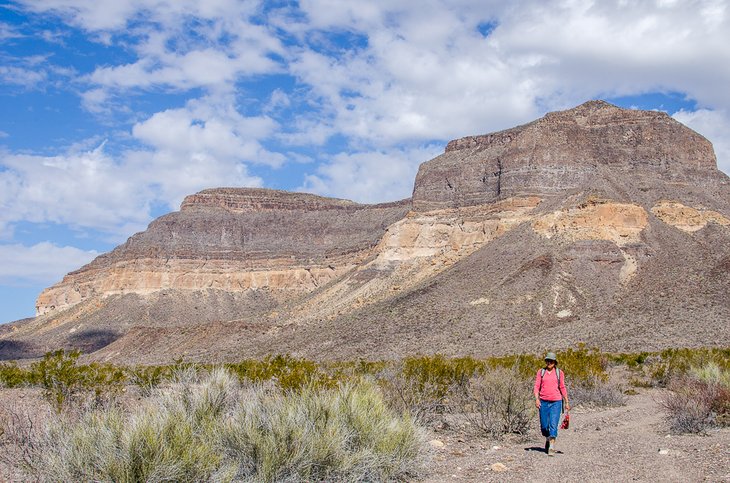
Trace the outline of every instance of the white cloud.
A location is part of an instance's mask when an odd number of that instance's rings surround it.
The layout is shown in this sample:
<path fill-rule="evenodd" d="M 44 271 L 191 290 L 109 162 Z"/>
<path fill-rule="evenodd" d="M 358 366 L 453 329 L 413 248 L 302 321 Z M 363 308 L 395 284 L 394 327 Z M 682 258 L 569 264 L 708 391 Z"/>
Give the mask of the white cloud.
<path fill-rule="evenodd" d="M 712 142 L 717 158 L 718 168 L 730 176 L 730 138 L 728 133 L 730 133 L 730 111 L 700 109 L 696 111 L 689 111 L 681 110 L 673 115 L 674 118 L 693 129 L 704 136 Z"/>
<path fill-rule="evenodd" d="M 4 22 L 0 22 L 0 41 L 4 41 L 9 39 L 20 38 L 24 36 L 13 26 Z"/>
<path fill-rule="evenodd" d="M 430 145 L 416 148 L 398 150 L 348 153 L 340 153 L 318 167 L 316 174 L 306 175 L 304 184 L 298 190 L 353 200 L 364 203 L 370 203 L 399 200 L 412 196 L 413 182 L 419 166 L 422 162 L 443 152 L 443 146 Z"/>
<path fill-rule="evenodd" d="M 60 247 L 48 242 L 42 242 L 32 246 L 26 246 L 18 244 L 0 244 L 0 283 L 13 285 L 26 284 L 49 284 L 57 282 L 68 272 L 88 263 L 99 254 L 95 251 L 86 251 L 73 247 L 66 246 Z"/>
<path fill-rule="evenodd" d="M 11 84 L 25 87 L 26 88 L 31 88 L 36 86 L 47 79 L 47 75 L 45 71 L 13 66 L 0 66 L 0 82 L 7 84 Z"/>
<path fill-rule="evenodd" d="M 363 200 L 379 201 L 411 190 L 396 179 L 433 155 L 429 149 L 404 148 L 506 128 L 533 119 L 548 110 L 570 107 L 591 98 L 659 92 L 682 92 L 708 112 L 730 113 L 730 13 L 725 1 L 713 0 L 628 2 L 624 1 L 520 0 L 513 2 L 473 0 L 425 0 L 421 2 L 343 2 L 332 0 L 303 0 L 297 5 L 273 8 L 259 1 L 119 0 L 112 6 L 80 0 L 24 0 L 20 3 L 35 12 L 52 12 L 112 45 L 121 38 L 134 58 L 124 63 L 99 66 L 85 79 L 88 89 L 82 96 L 82 105 L 95 114 L 126 108 L 115 101 L 135 89 L 183 92 L 201 88 L 205 94 L 181 108 L 161 110 L 134 124 L 132 135 L 150 149 L 130 151 L 116 160 L 116 165 L 145 170 L 153 195 L 172 203 L 193 188 L 201 175 L 213 185 L 232 173 L 237 182 L 256 185 L 264 182 L 246 173 L 246 165 L 253 163 L 282 166 L 285 156 L 265 150 L 261 141 L 268 137 L 292 146 L 326 146 L 333 137 L 353 153 L 319 157 L 327 161 L 308 175 L 301 188 Z M 256 114 L 241 115 L 233 99 L 241 95 L 240 82 L 275 73 L 293 76 L 298 82 L 292 87 L 272 87 L 271 91 L 246 100 Z M 727 131 L 703 126 L 716 147 L 722 168 Z M 699 110 L 691 122 L 699 123 L 710 115 Z M 486 37 L 479 26 L 493 25 Z M 354 179 L 368 189 L 355 188 Z"/>
<path fill-rule="evenodd" d="M 0 233 L 9 233 L 12 224 L 19 221 L 59 223 L 92 228 L 121 237 L 143 228 L 150 218 L 153 205 L 161 203 L 174 210 L 178 208 L 184 196 L 205 188 L 224 186 L 262 186 L 262 180 L 248 173 L 248 164 L 263 164 L 276 167 L 283 163 L 284 155 L 265 150 L 258 141 L 275 130 L 275 123 L 267 117 L 244 117 L 226 100 L 203 99 L 189 102 L 185 108 L 163 111 L 135 125 L 132 131 L 133 138 L 149 147 L 129 149 L 113 156 L 106 153 L 103 143 L 92 149 L 81 146 L 72 147 L 65 154 L 46 156 L 0 152 L 0 189 Z"/>
<path fill-rule="evenodd" d="M 149 207 L 150 193 L 146 184 L 137 184 L 135 175 L 117 164 L 105 153 L 102 145 L 90 151 L 72 151 L 56 156 L 43 156 L 7 153 L 0 155 L 0 165 L 7 169 L 0 171 L 0 230 L 7 229 L 8 224 L 19 221 L 64 223 L 79 227 L 93 227 L 114 234 L 120 224 L 132 223 L 142 229 L 149 218 Z"/>
<path fill-rule="evenodd" d="M 9 134 L 7 132 L 1 131 L 0 132 L 0 138 L 5 138 L 9 137 Z"/>

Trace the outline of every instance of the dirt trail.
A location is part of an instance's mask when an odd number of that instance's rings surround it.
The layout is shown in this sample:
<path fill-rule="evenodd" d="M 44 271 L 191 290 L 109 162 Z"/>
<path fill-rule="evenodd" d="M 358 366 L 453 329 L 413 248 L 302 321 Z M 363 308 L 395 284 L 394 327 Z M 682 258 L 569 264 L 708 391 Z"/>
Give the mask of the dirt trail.
<path fill-rule="evenodd" d="M 535 428 L 527 442 L 494 442 L 466 437 L 433 435 L 446 445 L 434 450 L 434 461 L 427 482 L 459 481 L 529 481 L 533 482 L 550 481 L 649 481 L 653 482 L 730 481 L 730 428 L 712 431 L 707 436 L 685 435 L 679 436 L 669 435 L 659 402 L 665 393 L 660 390 L 643 390 L 637 395 L 628 397 L 627 406 L 602 410 L 575 408 L 571 414 L 571 428 L 560 432 L 557 444 L 558 455 L 549 458 L 543 451 L 544 441 L 535 422 Z"/>

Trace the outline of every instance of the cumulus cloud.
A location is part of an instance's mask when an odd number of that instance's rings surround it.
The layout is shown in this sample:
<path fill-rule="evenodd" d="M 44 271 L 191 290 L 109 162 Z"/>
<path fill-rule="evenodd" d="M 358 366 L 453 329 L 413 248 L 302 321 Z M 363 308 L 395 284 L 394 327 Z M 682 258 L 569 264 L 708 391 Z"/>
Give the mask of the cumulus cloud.
<path fill-rule="evenodd" d="M 673 117 L 680 122 L 688 126 L 712 141 L 717 158 L 718 168 L 730 176 L 730 139 L 727 134 L 730 133 L 730 111 L 718 110 L 699 109 L 695 111 L 688 111 L 682 110 L 674 114 Z"/>
<path fill-rule="evenodd" d="M 444 146 L 431 145 L 422 147 L 397 150 L 348 153 L 339 153 L 318 167 L 316 173 L 306 175 L 304 183 L 299 189 L 300 191 L 313 192 L 330 196 L 349 199 L 364 203 L 370 203 L 400 200 L 411 196 L 413 188 L 413 181 L 421 163 L 442 153 Z"/>
<path fill-rule="evenodd" d="M 274 6 L 260 1 L 118 0 L 113 6 L 81 0 L 22 0 L 19 4 L 35 12 L 55 14 L 110 44 L 121 38 L 134 58 L 121 63 L 98 66 L 86 77 L 82 103 L 89 111 L 100 114 L 125 107 L 113 105 L 115 96 L 137 90 L 180 92 L 202 89 L 203 95 L 181 108 L 162 109 L 135 123 L 131 134 L 148 148 L 129 151 L 118 163 L 146 167 L 162 199 L 176 200 L 194 185 L 189 178 L 208 172 L 211 183 L 223 178 L 222 173 L 233 168 L 237 180 L 253 185 L 265 182 L 245 173 L 245 164 L 283 165 L 285 157 L 261 147 L 267 137 L 281 141 L 284 153 L 300 147 L 324 147 L 323 164 L 304 179 L 302 188 L 364 200 L 391 199 L 390 193 L 406 194 L 406 187 L 392 185 L 397 175 L 373 168 L 388 158 L 405 173 L 432 156 L 428 148 L 406 148 L 506 128 L 535 118 L 547 111 L 570 107 L 588 99 L 656 92 L 680 92 L 709 112 L 730 112 L 730 49 L 730 13 L 725 2 L 714 0 L 628 2 L 624 1 L 520 0 L 509 2 L 474 0 L 426 0 L 422 2 L 340 2 L 332 0 L 303 0 L 298 3 Z M 231 99 L 240 94 L 241 82 L 279 73 L 294 79 L 294 85 L 251 97 L 254 114 L 242 115 Z M 716 145 L 720 159 L 727 133 L 706 125 L 705 133 Z M 354 178 L 371 189 L 351 193 Z M 710 115 L 698 110 L 692 122 L 699 123 Z M 174 175 L 173 165 L 192 172 L 187 176 Z M 333 150 L 326 145 L 332 138 L 344 146 Z M 384 189 L 371 188 L 382 181 Z M 221 104 L 219 95 L 230 96 Z"/>
<path fill-rule="evenodd" d="M 366 45 L 344 53 L 321 51 L 310 44 L 294 55 L 289 69 L 321 100 L 334 131 L 383 145 L 404 141 L 440 139 L 504 128 L 533 118 L 547 110 L 569 107 L 591 98 L 659 91 L 682 91 L 701 103 L 730 104 L 726 86 L 730 78 L 730 52 L 724 46 L 730 43 L 730 18 L 723 3 L 711 0 L 691 2 L 589 2 L 524 0 L 501 5 L 487 2 L 433 1 L 416 4 L 376 2 L 361 10 L 340 2 L 311 0 L 301 3 L 309 24 L 296 26 L 297 30 L 331 29 L 358 34 L 366 38 Z M 479 28 L 487 23 L 494 26 L 486 38 Z"/>
<path fill-rule="evenodd" d="M 88 263 L 99 254 L 95 251 L 86 251 L 67 246 L 60 247 L 49 242 L 43 242 L 32 246 L 26 246 L 19 244 L 0 244 L 0 283 L 13 285 L 30 284 L 49 284 L 57 282 L 68 272 Z"/>
<path fill-rule="evenodd" d="M 285 156 L 265 150 L 258 140 L 269 135 L 275 129 L 275 123 L 266 117 L 243 117 L 226 101 L 196 100 L 187 104 L 185 108 L 164 111 L 136 124 L 131 136 L 143 146 L 124 150 L 114 155 L 107 154 L 104 142 L 91 149 L 76 146 L 57 156 L 47 156 L 0 152 L 0 232 L 9 233 L 12 223 L 20 221 L 64 223 L 77 227 L 88 227 L 122 237 L 143 228 L 149 220 L 154 204 L 164 204 L 174 211 L 185 196 L 201 189 L 220 186 L 262 186 L 262 180 L 248 173 L 249 164 L 281 165 Z"/>
<path fill-rule="evenodd" d="M 8 224 L 19 221 L 63 223 L 78 227 L 93 227 L 103 231 L 115 233 L 120 225 L 132 224 L 141 229 L 149 217 L 149 189 L 146 184 L 136 184 L 135 175 L 126 170 L 105 153 L 103 144 L 90 151 L 80 151 L 73 149 L 66 153 L 54 156 L 44 156 L 7 153 L 0 155 L 0 164 L 4 169 L 0 174 L 0 230 L 7 229 Z"/>

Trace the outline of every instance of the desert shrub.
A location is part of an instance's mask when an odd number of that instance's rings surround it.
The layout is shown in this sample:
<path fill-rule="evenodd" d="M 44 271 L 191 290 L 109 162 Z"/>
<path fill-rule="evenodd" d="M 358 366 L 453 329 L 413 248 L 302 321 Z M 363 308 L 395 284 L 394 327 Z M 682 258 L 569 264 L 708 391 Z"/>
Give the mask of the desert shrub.
<path fill-rule="evenodd" d="M 700 348 L 698 349 L 667 349 L 648 357 L 645 363 L 645 371 L 655 385 L 662 387 L 666 387 L 671 380 L 688 373 L 689 370 L 694 367 L 702 367 L 710 363 L 715 364 L 724 370 L 730 370 L 730 349 L 708 348 Z"/>
<path fill-rule="evenodd" d="M 116 406 L 96 407 L 75 418 L 66 413 L 58 414 L 33 448 L 29 471 L 39 481 L 280 481 L 383 480 L 410 476 L 418 466 L 422 441 L 419 428 L 407 416 L 400 416 L 388 409 L 377 386 L 367 381 L 328 388 L 313 385 L 287 391 L 274 384 L 250 383 L 242 387 L 236 376 L 222 368 L 215 368 L 207 374 L 186 370 L 174 373 L 171 382 L 156 389 L 138 406 L 127 412 Z"/>
<path fill-rule="evenodd" d="M 566 381 L 570 381 L 574 384 L 584 383 L 589 385 L 598 380 L 606 381 L 608 377 L 606 370 L 608 363 L 607 357 L 595 348 L 588 348 L 580 343 L 576 349 L 571 348 L 557 353 L 560 368 L 564 371 L 567 376 Z"/>
<path fill-rule="evenodd" d="M 483 372 L 486 366 L 486 362 L 471 357 L 447 358 L 441 355 L 410 357 L 403 360 L 402 365 L 402 371 L 404 376 L 422 385 L 430 385 L 437 388 L 439 392 L 445 395 L 454 385 L 464 385 L 476 372 Z"/>
<path fill-rule="evenodd" d="M 491 357 L 486 360 L 488 368 L 493 369 L 500 368 L 514 370 L 518 372 L 522 376 L 527 378 L 534 377 L 537 369 L 544 366 L 544 360 L 539 356 L 531 354 L 518 354 L 516 355 L 512 355 L 497 357 Z"/>
<path fill-rule="evenodd" d="M 669 394 L 662 403 L 664 407 L 671 430 L 677 433 L 703 433 L 710 428 L 720 426 L 730 426 L 730 370 L 721 368 L 712 362 L 700 367 L 691 367 L 686 373 L 673 377 L 668 384 Z"/>
<path fill-rule="evenodd" d="M 140 388 L 143 395 L 147 396 L 151 394 L 153 390 L 165 381 L 171 380 L 174 369 L 170 366 L 140 366 L 127 369 L 127 377 L 130 382 Z"/>
<path fill-rule="evenodd" d="M 31 365 L 29 379 L 44 388 L 44 396 L 58 411 L 72 398 L 85 391 L 92 391 L 97 399 L 109 393 L 120 389 L 126 379 L 124 371 L 111 365 L 94 363 L 86 365 L 76 364 L 81 353 L 77 350 L 66 352 L 62 349 L 45 354 L 43 359 Z"/>
<path fill-rule="evenodd" d="M 470 379 L 464 390 L 456 396 L 455 403 L 473 427 L 481 433 L 491 437 L 500 437 L 506 434 L 517 434 L 525 436 L 530 428 L 534 413 L 534 398 L 532 394 L 532 381 L 521 374 L 519 368 L 515 367 L 510 369 L 504 368 L 498 368 L 475 375 Z"/>
<path fill-rule="evenodd" d="M 14 362 L 9 362 L 0 364 L 0 386 L 11 388 L 17 387 L 29 384 L 32 382 L 28 371 L 20 367 Z"/>
<path fill-rule="evenodd" d="M 576 348 L 570 348 L 566 350 L 557 352 L 559 367 L 567 376 L 566 381 L 574 383 L 598 379 L 607 380 L 608 376 L 606 371 L 608 363 L 608 357 L 595 348 L 588 348 L 580 343 Z M 544 361 L 541 356 L 529 354 L 521 354 L 496 357 L 492 357 L 485 360 L 486 365 L 491 368 L 505 368 L 516 371 L 523 376 L 534 378 L 538 369 L 544 367 Z"/>
<path fill-rule="evenodd" d="M 457 358 L 447 358 L 440 355 L 407 358 L 385 367 L 376 376 L 390 406 L 400 412 L 406 411 L 419 422 L 429 422 L 435 419 L 446 410 L 450 399 L 462 392 L 472 376 L 485 370 L 487 362 L 469 357 Z"/>
<path fill-rule="evenodd" d="M 446 400 L 449 391 L 429 381 L 421 381 L 404 373 L 402 363 L 386 367 L 377 374 L 377 381 L 383 393 L 388 406 L 396 412 L 407 414 L 420 423 L 431 422 L 444 412 Z"/>
<path fill-rule="evenodd" d="M 331 388 L 336 382 L 321 369 L 317 363 L 306 359 L 294 358 L 288 355 L 278 355 L 276 356 L 268 356 L 262 360 L 246 360 L 233 364 L 227 364 L 226 367 L 242 381 L 250 381 L 257 382 L 275 380 L 283 389 L 298 389 L 305 386 L 313 384 Z"/>
<path fill-rule="evenodd" d="M 712 385 L 717 385 L 723 388 L 730 390 L 730 368 L 724 369 L 714 362 L 710 362 L 702 366 L 689 368 L 689 375 L 693 378 L 705 383 Z"/>
<path fill-rule="evenodd" d="M 615 364 L 621 365 L 625 365 L 631 369 L 636 369 L 641 367 L 647 360 L 652 354 L 648 352 L 641 352 L 639 353 L 623 353 L 611 354 L 607 355 L 609 361 Z"/>
<path fill-rule="evenodd" d="M 362 381 L 356 384 L 347 383 L 333 389 L 324 389 L 308 386 L 297 392 L 268 391 L 254 388 L 252 393 L 245 397 L 224 432 L 226 446 L 237 465 L 235 478 L 244 480 L 253 479 L 264 481 L 379 481 L 410 476 L 417 469 L 422 439 L 418 427 L 406 416 L 399 416 L 387 407 L 377 386 L 371 382 Z"/>
<path fill-rule="evenodd" d="M 34 455 L 42 450 L 39 440 L 39 424 L 27 411 L 26 407 L 0 407 L 0 462 L 8 467 L 29 468 Z"/>

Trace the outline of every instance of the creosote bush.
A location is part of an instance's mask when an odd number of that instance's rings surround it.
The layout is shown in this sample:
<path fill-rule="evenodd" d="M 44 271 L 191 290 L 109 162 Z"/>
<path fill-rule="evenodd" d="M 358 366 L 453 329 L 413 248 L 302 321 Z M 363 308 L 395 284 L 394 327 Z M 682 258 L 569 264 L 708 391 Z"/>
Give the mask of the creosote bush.
<path fill-rule="evenodd" d="M 5 387 L 12 388 L 28 385 L 30 381 L 28 380 L 27 371 L 21 368 L 14 362 L 0 363 L 0 385 Z"/>
<path fill-rule="evenodd" d="M 324 371 L 322 367 L 313 361 L 299 358 L 294 358 L 288 355 L 267 356 L 262 360 L 246 360 L 233 364 L 229 364 L 225 366 L 241 380 L 257 382 L 274 379 L 283 389 L 298 389 L 304 386 L 314 385 L 324 387 L 332 387 L 336 384 L 336 380 Z"/>
<path fill-rule="evenodd" d="M 686 374 L 694 367 L 702 367 L 708 364 L 714 364 L 725 370 L 730 370 L 730 348 L 697 348 L 693 349 L 681 348 L 673 348 L 654 353 L 644 352 L 637 354 L 616 354 L 608 356 L 612 362 L 625 365 L 634 372 L 633 384 L 637 387 L 666 387 L 671 380 Z"/>
<path fill-rule="evenodd" d="M 93 363 L 85 365 L 78 365 L 77 361 L 81 353 L 77 351 L 66 352 L 62 349 L 51 353 L 47 353 L 42 360 L 31 365 L 29 379 L 44 388 L 44 394 L 57 410 L 61 410 L 64 404 L 83 391 L 93 391 L 96 398 L 99 399 L 111 391 L 119 390 L 126 379 L 124 371 L 111 365 Z"/>
<path fill-rule="evenodd" d="M 378 387 L 368 379 L 329 388 L 302 385 L 297 391 L 285 390 L 273 383 L 251 383 L 243 385 L 227 369 L 215 368 L 206 375 L 189 368 L 173 374 L 172 384 L 153 390 L 140 406 L 127 413 L 114 405 L 88 410 L 75 417 L 62 412 L 48 427 L 34 453 L 30 470 L 33 476 L 42 481 L 103 480 L 108 481 L 353 481 L 413 478 L 420 465 L 423 440 L 419 429 L 407 415 L 399 415 L 388 408 Z"/>
<path fill-rule="evenodd" d="M 506 434 L 516 434 L 526 436 L 529 429 L 533 423 L 535 411 L 532 393 L 532 381 L 520 375 L 518 367 L 509 369 L 499 368 L 480 374 L 474 375 L 464 387 L 463 391 L 456 394 L 454 403 L 457 410 L 464 414 L 473 427 L 485 435 L 496 438 Z"/>

